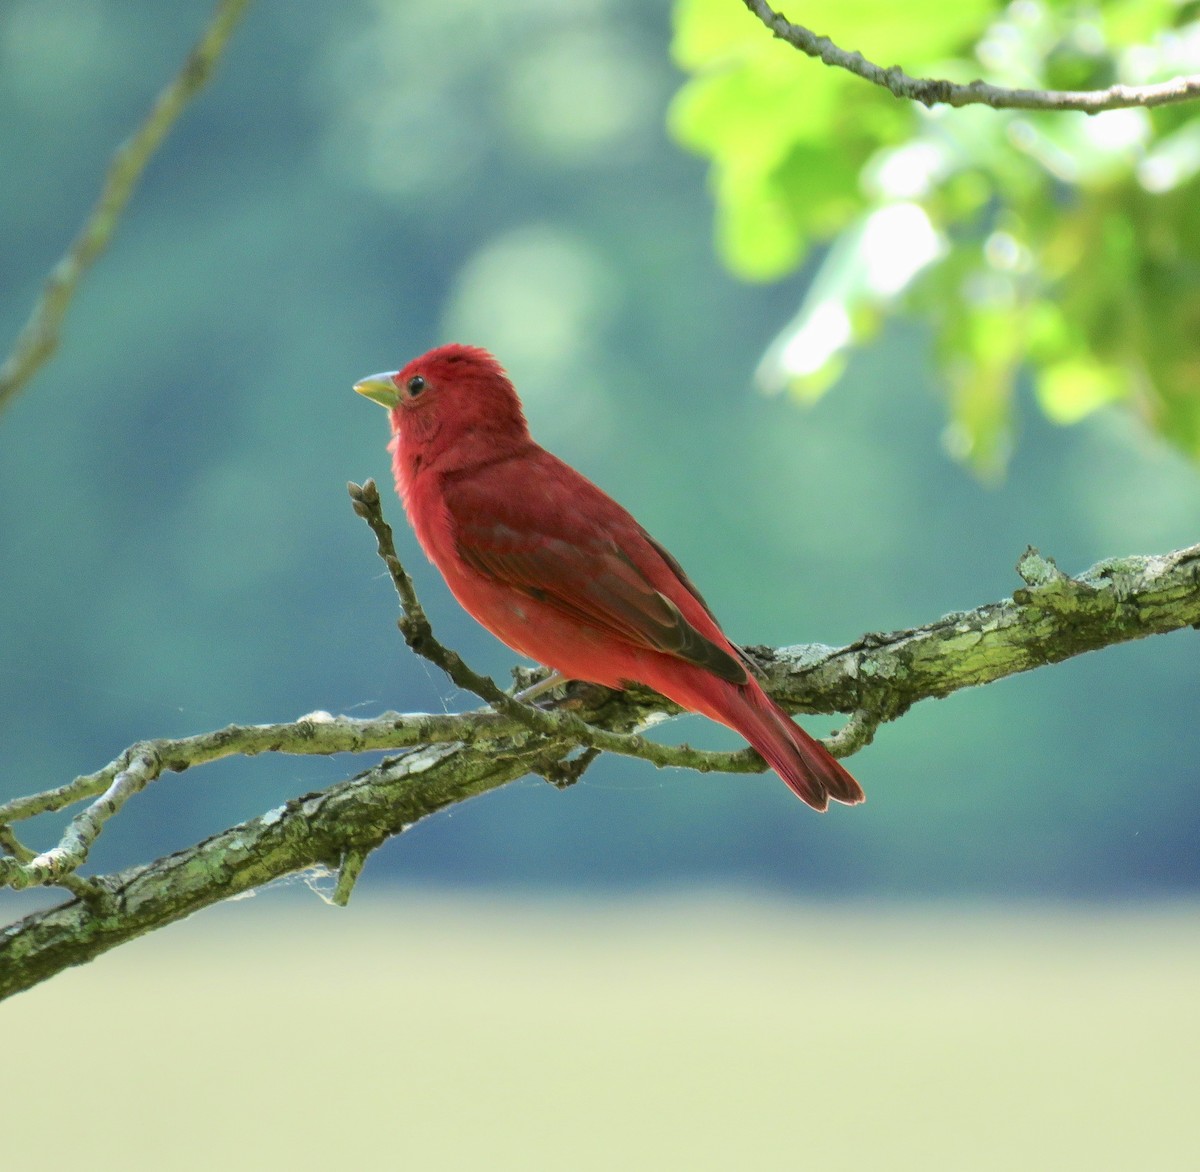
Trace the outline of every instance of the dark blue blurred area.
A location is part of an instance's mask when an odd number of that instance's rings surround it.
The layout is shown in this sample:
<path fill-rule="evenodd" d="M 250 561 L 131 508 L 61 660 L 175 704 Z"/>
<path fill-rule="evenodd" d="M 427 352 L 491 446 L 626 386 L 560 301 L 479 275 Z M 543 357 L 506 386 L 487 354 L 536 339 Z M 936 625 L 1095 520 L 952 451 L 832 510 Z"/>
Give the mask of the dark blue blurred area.
<path fill-rule="evenodd" d="M 517 380 L 536 436 L 620 499 L 686 566 L 735 640 L 776 644 L 847 641 L 866 631 L 911 626 L 1010 594 L 1016 557 L 1031 542 L 1072 573 L 1110 555 L 1164 551 L 1196 541 L 1200 486 L 1195 470 L 1118 412 L 1067 430 L 1050 427 L 1028 404 L 1008 481 L 984 488 L 944 455 L 929 336 L 918 324 L 891 327 L 827 397 L 809 409 L 752 390 L 754 365 L 804 293 L 800 280 L 768 288 L 737 284 L 715 262 L 704 167 L 666 139 L 663 113 L 679 80 L 668 63 L 668 5 L 379 3 L 254 5 L 211 89 L 187 112 L 151 165 L 112 245 L 77 297 L 60 352 L 0 420 L 0 798 L 50 787 L 102 765 L 132 741 L 327 711 L 357 714 L 474 706 L 400 642 L 391 585 L 344 493 L 347 479 L 390 478 L 384 413 L 350 393 L 351 382 L 450 339 L 492 347 Z M 912 710 L 851 763 L 870 796 L 866 806 L 817 818 L 772 777 L 699 777 L 606 758 L 565 793 L 530 778 L 423 823 L 374 857 L 366 874 L 415 884 L 587 888 L 732 886 L 859 895 L 1129 896 L 1200 888 L 1197 634 L 1187 632 L 1097 654 Z M 88 212 L 111 151 L 139 120 L 203 26 L 210 5 L 12 1 L 0 11 L 1 345 L 15 337 L 44 278 Z M 262 757 L 163 778 L 111 823 L 92 858 L 104 870 L 161 854 L 365 767 L 363 761 Z M 462 613 L 421 555 L 391 497 L 387 509 L 440 637 L 501 678 L 515 659 Z M 665 736 L 733 746 L 732 735 L 693 718 L 666 726 Z"/>

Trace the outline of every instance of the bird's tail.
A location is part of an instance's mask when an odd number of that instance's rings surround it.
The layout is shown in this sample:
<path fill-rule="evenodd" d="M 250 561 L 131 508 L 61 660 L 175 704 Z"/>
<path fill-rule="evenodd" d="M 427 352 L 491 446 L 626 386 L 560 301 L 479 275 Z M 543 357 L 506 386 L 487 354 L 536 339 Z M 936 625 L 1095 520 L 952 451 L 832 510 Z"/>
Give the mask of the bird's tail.
<path fill-rule="evenodd" d="M 747 685 L 727 685 L 716 718 L 742 734 L 797 796 L 818 811 L 826 811 L 830 799 L 847 804 L 856 804 L 865 800 L 865 794 L 858 782 L 829 752 L 826 748 L 797 725 L 752 679 Z"/>

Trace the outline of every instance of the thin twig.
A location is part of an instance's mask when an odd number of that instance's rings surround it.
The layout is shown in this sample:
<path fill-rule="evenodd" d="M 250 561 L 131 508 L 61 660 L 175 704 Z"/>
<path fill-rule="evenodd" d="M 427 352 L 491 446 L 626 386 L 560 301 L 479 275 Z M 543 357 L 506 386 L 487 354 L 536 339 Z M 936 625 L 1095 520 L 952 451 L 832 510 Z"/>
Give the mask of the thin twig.
<path fill-rule="evenodd" d="M 0 858 L 0 886 L 4 886 L 3 876 L 15 863 L 25 867 L 36 859 L 36 852 L 24 845 L 9 825 L 0 824 L 0 847 L 14 862 Z M 94 906 L 103 901 L 106 894 L 100 886 L 91 880 L 80 877 L 72 873 L 67 873 L 53 880 L 53 884 L 67 890 L 77 898 Z M 14 869 L 13 874 L 19 873 Z"/>
<path fill-rule="evenodd" d="M 365 849 L 351 848 L 344 852 L 337 874 L 335 889 L 330 901 L 336 906 L 344 908 L 348 905 L 352 891 L 363 869 L 369 852 Z"/>
<path fill-rule="evenodd" d="M 881 716 L 863 709 L 854 711 L 843 727 L 824 740 L 825 745 L 835 757 L 843 757 L 852 755 L 871 743 L 882 720 Z"/>
<path fill-rule="evenodd" d="M 600 755 L 601 750 L 591 745 L 576 757 L 559 758 L 539 767 L 538 773 L 558 789 L 565 789 L 577 783 L 589 767 Z"/>
<path fill-rule="evenodd" d="M 844 50 L 827 37 L 815 34 L 807 28 L 793 23 L 762 0 L 743 0 L 744 4 L 778 38 L 827 65 L 839 67 L 890 91 L 898 98 L 918 101 L 929 107 L 942 103 L 957 107 L 980 103 L 996 108 L 1083 112 L 1091 114 L 1118 108 L 1151 107 L 1200 99 L 1200 74 L 1177 77 L 1165 82 L 1143 86 L 1115 85 L 1098 91 L 1061 91 L 1005 88 L 977 80 L 965 85 L 946 80 L 913 78 L 896 65 L 885 69 L 864 58 L 861 53 Z"/>
<path fill-rule="evenodd" d="M 511 734 L 515 722 L 488 711 L 458 716 L 390 713 L 368 720 L 314 713 L 294 723 L 254 726 L 233 726 L 193 737 L 148 741 L 130 747 L 103 769 L 47 792 L 11 800 L 0 807 L 0 845 L 10 857 L 0 857 L 0 885 L 20 889 L 38 885 L 60 885 L 81 898 L 100 898 L 103 893 L 92 882 L 74 876 L 107 822 L 131 796 L 168 771 L 181 772 L 191 767 L 235 755 L 254 755 L 268 751 L 330 755 L 336 753 L 395 749 L 458 742 L 466 744 Z M 22 844 L 8 825 L 88 799 L 97 799 L 71 821 L 57 845 L 39 855 Z"/>
<path fill-rule="evenodd" d="M 266 752 L 323 755 L 397 749 L 414 746 L 475 739 L 478 733 L 501 724 L 492 714 L 401 714 L 389 711 L 369 720 L 317 712 L 293 722 L 245 726 L 235 725 L 188 737 L 144 742 L 162 763 L 162 771 L 182 772 L 191 767 L 236 755 L 251 756 Z M 64 808 L 104 793 L 121 769 L 136 745 L 93 774 L 82 775 L 71 782 L 43 792 L 16 798 L 0 805 L 0 824 L 17 822 Z"/>
<path fill-rule="evenodd" d="M 85 861 L 92 846 L 102 831 L 106 822 L 121 809 L 127 800 L 160 775 L 162 766 L 157 754 L 149 743 L 134 746 L 124 754 L 125 761 L 104 793 L 73 819 L 58 845 L 34 858 L 22 861 L 19 875 L 15 877 L 12 886 L 20 887 L 58 882 L 63 876 L 73 873 Z"/>
<path fill-rule="evenodd" d="M 64 318 L 82 277 L 108 246 L 123 212 L 147 164 L 188 103 L 201 91 L 209 80 L 250 0 L 219 0 L 209 25 L 172 82 L 160 93 L 144 123 L 114 152 L 100 196 L 78 235 L 47 278 L 41 296 L 0 370 L 0 412 L 57 350 Z"/>

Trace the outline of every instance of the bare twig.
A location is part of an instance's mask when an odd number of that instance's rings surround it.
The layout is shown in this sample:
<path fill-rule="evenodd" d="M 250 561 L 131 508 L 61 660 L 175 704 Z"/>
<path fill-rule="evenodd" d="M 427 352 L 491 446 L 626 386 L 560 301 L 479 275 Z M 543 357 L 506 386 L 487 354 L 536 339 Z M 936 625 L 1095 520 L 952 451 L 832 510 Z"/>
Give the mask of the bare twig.
<path fill-rule="evenodd" d="M 265 752 L 325 755 L 336 753 L 397 749 L 410 746 L 471 739 L 473 729 L 486 730 L 493 714 L 450 715 L 385 713 L 369 720 L 316 712 L 295 722 L 244 726 L 235 725 L 190 737 L 143 742 L 161 764 L 161 771 L 182 772 L 191 767 L 235 755 L 252 756 Z M 26 820 L 39 814 L 56 811 L 105 792 L 121 770 L 136 745 L 94 773 L 42 793 L 16 798 L 0 806 L 0 825 Z"/>
<path fill-rule="evenodd" d="M 863 709 L 859 709 L 852 713 L 845 725 L 829 737 L 824 742 L 834 756 L 841 757 L 852 755 L 871 743 L 882 720 L 880 716 Z"/>
<path fill-rule="evenodd" d="M 38 885 L 60 885 L 82 898 L 92 898 L 97 892 L 72 873 L 81 866 L 108 819 L 131 797 L 166 771 L 181 772 L 193 766 L 236 755 L 254 755 L 266 751 L 321 755 L 433 745 L 457 741 L 479 743 L 512 731 L 512 722 L 489 711 L 459 716 L 388 713 L 368 721 L 316 712 L 293 723 L 252 726 L 235 726 L 187 738 L 147 741 L 130 747 L 103 769 L 50 791 L 12 800 L 0 807 L 0 847 L 6 847 L 9 857 L 0 857 L 0 885 L 20 889 Z M 57 845 L 39 855 L 23 846 L 12 833 L 10 824 L 89 799 L 97 799 L 71 821 Z"/>
<path fill-rule="evenodd" d="M 54 879 L 52 884 L 67 890 L 78 899 L 94 905 L 103 900 L 105 894 L 94 882 L 71 873 L 67 873 Z M 27 866 L 35 861 L 37 857 L 36 852 L 25 846 L 18 838 L 10 826 L 0 824 L 0 849 L 18 863 Z M 4 859 L 0 857 L 0 886 L 3 886 L 3 877 L 8 869 Z"/>
<path fill-rule="evenodd" d="M 349 849 L 343 854 L 337 875 L 335 889 L 330 901 L 336 906 L 343 907 L 348 905 L 351 894 L 364 867 L 369 851 L 358 847 Z"/>
<path fill-rule="evenodd" d="M 105 792 L 73 819 L 58 846 L 22 863 L 19 885 L 48 884 L 77 869 L 86 859 L 91 846 L 99 836 L 107 820 L 118 812 L 130 797 L 141 790 L 162 771 L 152 745 L 135 745 L 123 755 L 124 763 Z"/>
<path fill-rule="evenodd" d="M 188 103 L 201 91 L 209 80 L 250 0 L 220 0 L 208 27 L 171 83 L 160 93 L 144 123 L 114 152 L 100 197 L 78 235 L 45 282 L 43 292 L 0 370 L 0 408 L 1 412 L 57 349 L 65 316 L 82 277 L 108 245 L 143 170 Z"/>
<path fill-rule="evenodd" d="M 945 80 L 913 78 L 897 66 L 885 68 L 866 60 L 860 53 L 844 50 L 827 37 L 815 34 L 805 27 L 793 23 L 763 0 L 743 0 L 744 4 L 778 38 L 827 65 L 839 67 L 888 90 L 899 98 L 918 101 L 929 107 L 942 103 L 957 107 L 980 103 L 996 108 L 1059 111 L 1077 111 L 1093 114 L 1117 108 L 1151 107 L 1200 99 L 1200 75 L 1181 76 L 1162 83 L 1142 86 L 1114 85 L 1098 91 L 1062 91 L 1004 88 L 978 80 L 965 85 Z"/>

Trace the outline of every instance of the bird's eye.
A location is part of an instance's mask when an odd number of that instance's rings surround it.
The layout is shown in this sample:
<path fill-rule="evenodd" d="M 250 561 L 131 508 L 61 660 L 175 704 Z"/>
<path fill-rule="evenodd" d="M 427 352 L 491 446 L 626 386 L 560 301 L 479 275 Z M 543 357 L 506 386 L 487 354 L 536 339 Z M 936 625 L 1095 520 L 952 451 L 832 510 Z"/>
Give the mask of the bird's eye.
<path fill-rule="evenodd" d="M 413 375 L 407 382 L 407 388 L 410 394 L 415 397 L 421 393 L 426 387 L 426 381 L 421 375 Z"/>

